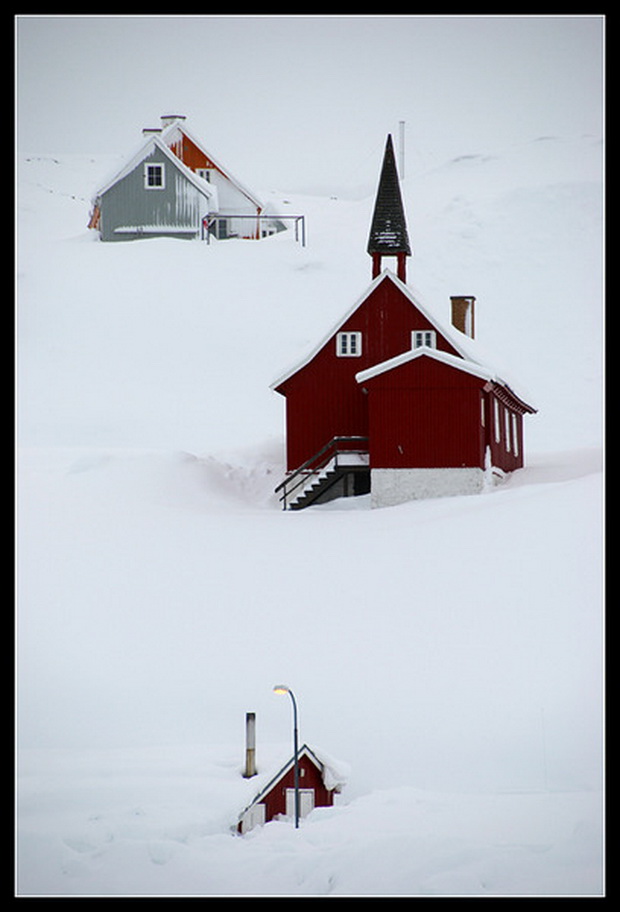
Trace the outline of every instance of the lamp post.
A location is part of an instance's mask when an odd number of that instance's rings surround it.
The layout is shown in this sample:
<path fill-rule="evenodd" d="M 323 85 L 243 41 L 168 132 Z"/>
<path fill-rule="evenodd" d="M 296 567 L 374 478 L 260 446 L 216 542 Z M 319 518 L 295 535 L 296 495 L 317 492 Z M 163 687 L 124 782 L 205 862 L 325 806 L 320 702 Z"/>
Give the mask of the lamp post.
<path fill-rule="evenodd" d="M 298 733 L 297 706 L 294 694 L 288 686 L 284 685 L 276 685 L 273 689 L 275 693 L 280 694 L 288 693 L 291 699 L 293 708 L 294 738 L 294 792 L 295 814 L 295 827 L 299 828 L 299 780 L 298 757 Z"/>

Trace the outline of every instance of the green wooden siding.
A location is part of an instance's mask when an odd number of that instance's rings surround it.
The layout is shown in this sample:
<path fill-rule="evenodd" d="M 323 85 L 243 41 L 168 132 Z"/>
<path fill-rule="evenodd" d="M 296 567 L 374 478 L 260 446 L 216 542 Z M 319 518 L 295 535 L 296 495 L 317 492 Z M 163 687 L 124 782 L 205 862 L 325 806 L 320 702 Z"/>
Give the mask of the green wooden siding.
<path fill-rule="evenodd" d="M 118 182 L 107 189 L 100 202 L 101 216 L 101 236 L 104 241 L 130 240 L 143 236 L 160 235 L 189 238 L 194 237 L 200 233 L 201 219 L 208 213 L 209 202 L 160 150 L 155 149 L 152 154 L 139 163 L 135 168 Z M 145 187 L 144 170 L 146 164 L 162 164 L 164 171 L 164 187 L 155 189 Z"/>

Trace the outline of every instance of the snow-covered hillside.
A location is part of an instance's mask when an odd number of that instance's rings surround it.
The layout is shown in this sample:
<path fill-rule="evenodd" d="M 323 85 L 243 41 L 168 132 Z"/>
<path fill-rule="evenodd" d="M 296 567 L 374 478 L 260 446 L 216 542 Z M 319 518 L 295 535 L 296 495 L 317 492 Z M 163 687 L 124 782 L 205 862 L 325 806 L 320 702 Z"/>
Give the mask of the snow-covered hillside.
<path fill-rule="evenodd" d="M 102 245 L 87 228 L 91 196 L 115 162 L 24 154 L 18 164 L 17 336 L 18 494 L 17 712 L 18 723 L 17 892 L 21 895 L 600 895 L 602 891 L 602 207 L 600 142 L 593 138 L 539 137 L 512 149 L 465 152 L 455 160 L 408 168 L 403 192 L 413 250 L 408 281 L 425 305 L 446 322 L 450 294 L 475 294 L 479 343 L 540 409 L 526 421 L 527 468 L 492 493 L 370 510 L 367 497 L 284 514 L 272 494 L 282 471 L 284 402 L 269 385 L 313 346 L 371 282 L 365 247 L 373 201 L 304 197 L 266 188 L 261 195 L 284 212 L 306 215 L 308 243 L 303 248 L 289 231 L 259 243 L 155 241 Z M 245 711 L 256 711 L 258 771 L 267 773 L 292 751 L 290 703 L 271 690 L 282 679 L 292 686 L 299 702 L 301 738 L 350 768 L 348 783 L 333 809 L 317 809 L 296 831 L 287 820 L 274 822 L 242 838 L 229 832 L 256 786 L 242 777 Z"/>

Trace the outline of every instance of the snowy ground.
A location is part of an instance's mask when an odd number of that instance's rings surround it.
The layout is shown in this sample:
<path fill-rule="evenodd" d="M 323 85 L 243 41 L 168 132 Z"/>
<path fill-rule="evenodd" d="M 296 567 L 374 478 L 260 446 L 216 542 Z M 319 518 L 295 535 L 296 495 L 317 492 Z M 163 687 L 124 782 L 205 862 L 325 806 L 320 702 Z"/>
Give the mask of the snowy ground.
<path fill-rule="evenodd" d="M 273 495 L 283 465 L 283 402 L 268 385 L 306 353 L 365 289 L 371 278 L 365 243 L 373 201 L 308 198 L 265 192 L 284 211 L 308 216 L 308 245 L 303 249 L 289 233 L 262 242 L 99 244 L 86 229 L 90 196 L 109 171 L 109 162 L 27 155 L 19 159 L 17 341 L 18 418 L 17 807 L 17 892 L 19 896 L 162 895 L 600 895 L 603 891 L 602 760 L 602 342 L 600 145 L 591 137 L 535 139 L 519 148 L 467 155 L 409 176 L 403 190 L 414 254 L 409 267 L 409 284 L 442 321 L 452 294 L 476 294 L 479 341 L 528 392 L 540 412 L 526 421 L 528 467 L 492 493 L 370 510 L 367 497 L 282 514 Z M 281 679 L 298 695 L 302 738 L 350 767 L 349 783 L 332 809 L 318 809 L 296 830 L 284 820 L 240 838 L 229 830 L 256 787 L 242 777 L 245 712 L 256 711 L 258 770 L 267 774 L 291 749 L 290 701 L 271 692 Z"/>

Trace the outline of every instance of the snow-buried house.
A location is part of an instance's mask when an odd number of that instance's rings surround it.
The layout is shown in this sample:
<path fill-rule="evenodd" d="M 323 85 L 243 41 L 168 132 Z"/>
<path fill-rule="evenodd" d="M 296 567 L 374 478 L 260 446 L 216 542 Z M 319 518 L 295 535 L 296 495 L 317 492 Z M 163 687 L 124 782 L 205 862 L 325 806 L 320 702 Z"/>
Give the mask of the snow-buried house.
<path fill-rule="evenodd" d="M 298 770 L 299 814 L 300 818 L 306 817 L 315 807 L 331 807 L 334 802 L 334 796 L 342 790 L 346 781 L 346 773 L 343 768 L 311 748 L 306 743 L 299 748 L 297 756 Z M 269 822 L 279 817 L 294 817 L 295 808 L 294 764 L 294 755 L 272 776 L 261 781 L 260 777 L 257 791 L 254 798 L 238 817 L 237 832 L 244 834 L 255 827 Z"/>
<path fill-rule="evenodd" d="M 117 241 L 153 237 L 198 238 L 208 240 L 210 235 L 220 238 L 236 237 L 258 239 L 284 229 L 284 224 L 276 215 L 267 213 L 262 202 L 207 151 L 188 130 L 183 115 L 169 115 L 161 118 L 161 126 L 143 130 L 143 143 L 119 171 L 98 190 L 93 201 L 89 227 L 98 231 L 101 241 Z"/>
<path fill-rule="evenodd" d="M 523 415 L 536 411 L 506 380 L 480 361 L 474 350 L 474 296 L 452 297 L 452 325 L 447 329 L 416 299 L 406 283 L 406 260 L 411 254 L 391 136 L 387 139 L 367 248 L 372 260 L 372 283 L 308 357 L 271 386 L 286 399 L 286 477 L 276 490 L 285 509 L 297 509 L 339 497 L 370 493 L 372 507 L 388 506 L 413 499 L 477 493 L 490 483 L 524 465 Z M 396 258 L 397 274 L 381 267 L 384 257 Z"/>

